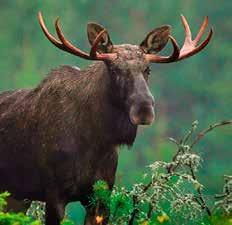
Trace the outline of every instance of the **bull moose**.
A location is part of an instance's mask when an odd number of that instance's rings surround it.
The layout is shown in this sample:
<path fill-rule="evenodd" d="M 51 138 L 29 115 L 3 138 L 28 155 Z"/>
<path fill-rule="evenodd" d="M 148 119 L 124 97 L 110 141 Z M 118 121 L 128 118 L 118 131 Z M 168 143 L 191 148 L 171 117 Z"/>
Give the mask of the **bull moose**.
<path fill-rule="evenodd" d="M 58 225 L 64 216 L 65 205 L 72 201 L 80 201 L 86 209 L 85 225 L 92 225 L 97 224 L 96 217 L 96 210 L 89 206 L 89 196 L 91 196 L 93 184 L 98 180 L 105 180 L 111 189 L 114 184 L 118 158 L 118 146 L 123 145 L 132 145 L 135 139 L 138 125 L 150 125 L 154 119 L 154 99 L 148 87 L 149 63 L 167 63 L 176 62 L 191 56 L 201 51 L 209 42 L 213 34 L 211 29 L 205 40 L 200 44 L 198 44 L 208 25 L 208 17 L 205 18 L 195 39 L 192 40 L 190 28 L 184 16 L 181 17 L 185 32 L 185 40 L 181 50 L 176 41 L 170 34 L 170 26 L 165 25 L 151 31 L 139 46 L 129 44 L 113 45 L 107 30 L 99 24 L 89 23 L 87 27 L 88 38 L 91 45 L 91 49 L 89 54 L 76 47 L 64 37 L 58 18 L 55 23 L 58 39 L 51 35 L 45 25 L 41 12 L 38 12 L 38 19 L 43 32 L 50 42 L 60 49 L 85 59 L 97 61 L 83 70 L 70 66 L 62 66 L 51 71 L 45 79 L 35 88 L 11 91 L 0 93 L 0 191 L 7 190 L 12 193 L 12 197 L 20 201 L 24 199 L 35 200 L 46 202 L 46 225 Z M 170 40 L 174 50 L 170 56 L 163 56 L 158 54 Z M 98 209 L 105 213 L 103 224 L 107 224 L 107 213 L 105 209 Z"/>

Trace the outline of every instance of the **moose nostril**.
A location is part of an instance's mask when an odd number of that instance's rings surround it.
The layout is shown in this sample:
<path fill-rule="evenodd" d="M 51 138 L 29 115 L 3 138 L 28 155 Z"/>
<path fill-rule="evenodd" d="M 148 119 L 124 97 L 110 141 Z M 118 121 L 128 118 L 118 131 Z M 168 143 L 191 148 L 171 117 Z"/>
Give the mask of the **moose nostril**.
<path fill-rule="evenodd" d="M 151 104 L 147 104 L 145 105 L 141 105 L 140 108 L 139 106 L 137 110 L 139 114 L 146 114 L 152 111 L 154 111 L 153 106 Z"/>

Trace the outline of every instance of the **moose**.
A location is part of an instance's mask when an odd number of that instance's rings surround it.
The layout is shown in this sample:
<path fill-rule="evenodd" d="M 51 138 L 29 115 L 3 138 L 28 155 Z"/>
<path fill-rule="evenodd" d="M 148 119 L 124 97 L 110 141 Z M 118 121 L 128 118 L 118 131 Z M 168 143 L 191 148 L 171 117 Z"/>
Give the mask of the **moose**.
<path fill-rule="evenodd" d="M 103 206 L 97 210 L 88 202 L 93 190 L 93 184 L 100 179 L 106 181 L 111 190 L 114 184 L 118 158 L 118 148 L 122 145 L 131 146 L 135 139 L 138 125 L 150 125 L 155 119 L 154 99 L 148 87 L 148 81 L 150 72 L 149 63 L 167 63 L 176 62 L 196 54 L 202 50 L 210 41 L 213 33 L 211 29 L 203 42 L 198 44 L 208 25 L 208 17 L 205 18 L 195 39 L 192 40 L 190 28 L 185 17 L 181 16 L 185 32 L 185 40 L 181 49 L 171 34 L 171 29 L 170 25 L 164 25 L 151 31 L 139 45 L 124 44 L 118 45 L 113 45 L 108 32 L 104 27 L 96 23 L 88 23 L 87 28 L 88 39 L 91 46 L 90 54 L 85 52 L 76 47 L 65 37 L 60 25 L 59 18 L 54 22 L 58 39 L 51 34 L 46 27 L 42 14 L 38 12 L 38 20 L 43 32 L 49 41 L 59 49 L 84 59 L 96 61 L 85 69 L 81 70 L 71 66 L 62 66 L 51 71 L 45 79 L 35 88 L 10 91 L 0 93 L 0 191 L 7 190 L 12 193 L 12 199 L 19 201 L 26 199 L 30 201 L 37 200 L 46 202 L 46 225 L 58 225 L 63 218 L 66 204 L 72 201 L 79 201 L 86 209 L 85 225 L 97 225 L 96 215 L 105 215 L 102 224 L 106 224 L 109 214 Z M 172 52 L 168 57 L 158 54 L 170 40 L 173 48 Z"/>

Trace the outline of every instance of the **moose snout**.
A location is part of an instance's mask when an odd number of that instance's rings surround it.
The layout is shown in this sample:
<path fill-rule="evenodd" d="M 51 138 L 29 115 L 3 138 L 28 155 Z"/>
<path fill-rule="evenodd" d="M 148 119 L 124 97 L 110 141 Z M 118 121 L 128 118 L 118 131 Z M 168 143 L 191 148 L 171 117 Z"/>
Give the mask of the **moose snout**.
<path fill-rule="evenodd" d="M 150 100 L 148 100 L 144 102 L 142 102 L 138 104 L 134 104 L 131 106 L 129 115 L 131 123 L 135 125 L 151 125 L 155 118 L 154 105 L 154 101 L 152 97 L 148 99 Z"/>

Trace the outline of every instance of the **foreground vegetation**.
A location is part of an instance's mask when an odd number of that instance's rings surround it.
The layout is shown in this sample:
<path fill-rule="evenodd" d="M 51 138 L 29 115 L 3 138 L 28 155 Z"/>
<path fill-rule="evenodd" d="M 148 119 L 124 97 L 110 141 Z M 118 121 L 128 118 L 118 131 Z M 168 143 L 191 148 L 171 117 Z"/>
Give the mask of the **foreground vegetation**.
<path fill-rule="evenodd" d="M 207 189 L 199 180 L 197 176 L 197 172 L 203 160 L 200 154 L 193 150 L 196 144 L 209 132 L 218 127 L 232 124 L 232 121 L 225 121 L 212 125 L 196 134 L 195 135 L 198 123 L 196 120 L 182 140 L 168 138 L 176 146 L 176 150 L 171 161 L 167 162 L 161 161 L 156 161 L 150 165 L 148 171 L 144 175 L 143 182 L 134 184 L 130 189 L 115 186 L 111 194 L 107 184 L 103 181 L 99 181 L 93 186 L 94 192 L 90 199 L 91 206 L 106 207 L 110 210 L 109 224 L 114 225 L 148 225 L 165 224 L 169 225 L 180 224 L 225 225 L 232 224 L 232 175 L 224 175 L 225 184 L 221 192 L 215 196 L 209 196 L 205 195 Z M 44 222 L 44 203 L 33 202 L 26 215 L 22 213 L 4 212 L 6 205 L 6 199 L 10 194 L 7 192 L 0 194 L 0 225 L 42 225 Z M 100 214 L 96 216 L 96 220 L 100 225 L 105 215 Z M 74 224 L 66 219 L 62 224 L 67 225 Z"/>
<path fill-rule="evenodd" d="M 103 181 L 97 182 L 94 187 L 94 196 L 92 200 L 92 204 L 103 205 L 110 209 L 110 219 L 109 224 L 126 224 L 130 225 L 135 224 L 147 225 L 164 224 L 176 225 L 181 224 L 213 224 L 217 225 L 228 224 L 232 224 L 232 176 L 226 175 L 224 177 L 225 182 L 222 193 L 215 196 L 205 196 L 206 188 L 198 179 L 197 172 L 203 160 L 200 154 L 197 154 L 193 149 L 198 142 L 209 132 L 217 127 L 232 124 L 232 121 L 225 121 L 213 125 L 195 135 L 198 123 L 196 120 L 190 129 L 183 139 L 177 140 L 172 138 L 168 139 L 175 144 L 177 149 L 171 162 L 156 161 L 149 166 L 149 171 L 144 176 L 144 181 L 133 185 L 131 189 L 115 187 L 112 193 L 108 190 L 107 184 Z"/>
<path fill-rule="evenodd" d="M 218 1 L 184 0 L 174 0 L 139 1 L 129 0 L 125 1 L 103 0 L 99 1 L 85 0 L 70 0 L 66 2 L 54 0 L 44 1 L 2 0 L 0 10 L 0 26 L 1 30 L 0 41 L 0 58 L 1 78 L 0 87 L 1 91 L 34 87 L 43 79 L 50 70 L 64 64 L 73 65 L 83 68 L 91 63 L 68 54 L 63 54 L 47 42 L 42 33 L 37 20 L 37 12 L 42 10 L 47 25 L 51 33 L 55 35 L 53 23 L 56 17 L 60 17 L 64 33 L 71 41 L 83 50 L 90 49 L 86 33 L 86 24 L 92 20 L 105 26 L 110 33 L 114 44 L 125 43 L 139 44 L 140 41 L 148 31 L 163 24 L 170 24 L 172 28 L 172 33 L 181 43 L 183 38 L 183 29 L 179 17 L 182 12 L 187 17 L 195 35 L 204 16 L 209 15 L 209 23 L 213 28 L 215 34 L 212 41 L 203 53 L 184 62 L 163 65 L 156 64 L 152 65 L 149 85 L 156 100 L 158 118 L 154 125 L 139 132 L 132 151 L 124 150 L 120 152 L 116 184 L 130 189 L 132 184 L 144 182 L 142 178 L 144 167 L 154 161 L 163 160 L 168 162 L 174 153 L 172 143 L 163 141 L 166 136 L 182 137 L 186 128 L 191 120 L 198 118 L 203 128 L 213 121 L 231 117 L 232 108 L 231 75 L 231 60 L 232 56 L 231 45 L 231 22 L 232 18 L 231 7 L 231 1 L 225 0 Z M 226 127 L 217 132 L 213 132 L 209 135 L 198 145 L 198 149 L 204 159 L 202 166 L 197 175 L 199 180 L 203 181 L 206 188 L 203 189 L 204 195 L 214 195 L 223 185 L 222 174 L 231 174 L 231 148 L 232 144 L 231 129 Z M 84 210 L 77 203 L 67 206 L 67 213 L 77 224 L 81 224 L 84 216 Z"/>
<path fill-rule="evenodd" d="M 33 208 L 37 210 L 36 214 L 38 217 L 39 218 L 35 218 L 34 215 L 26 215 L 23 213 L 5 212 L 5 210 L 4 210 L 7 205 L 7 201 L 6 203 L 7 197 L 11 196 L 10 195 L 10 193 L 6 192 L 0 194 L 0 225 L 40 225 L 44 224 L 44 219 L 45 218 L 40 216 L 42 215 L 44 216 L 44 209 L 40 207 L 44 203 L 38 203 L 34 202 L 31 207 L 35 207 L 36 208 Z M 62 225 L 73 225 L 73 223 L 72 222 L 68 220 L 64 220 L 61 224 Z"/>

